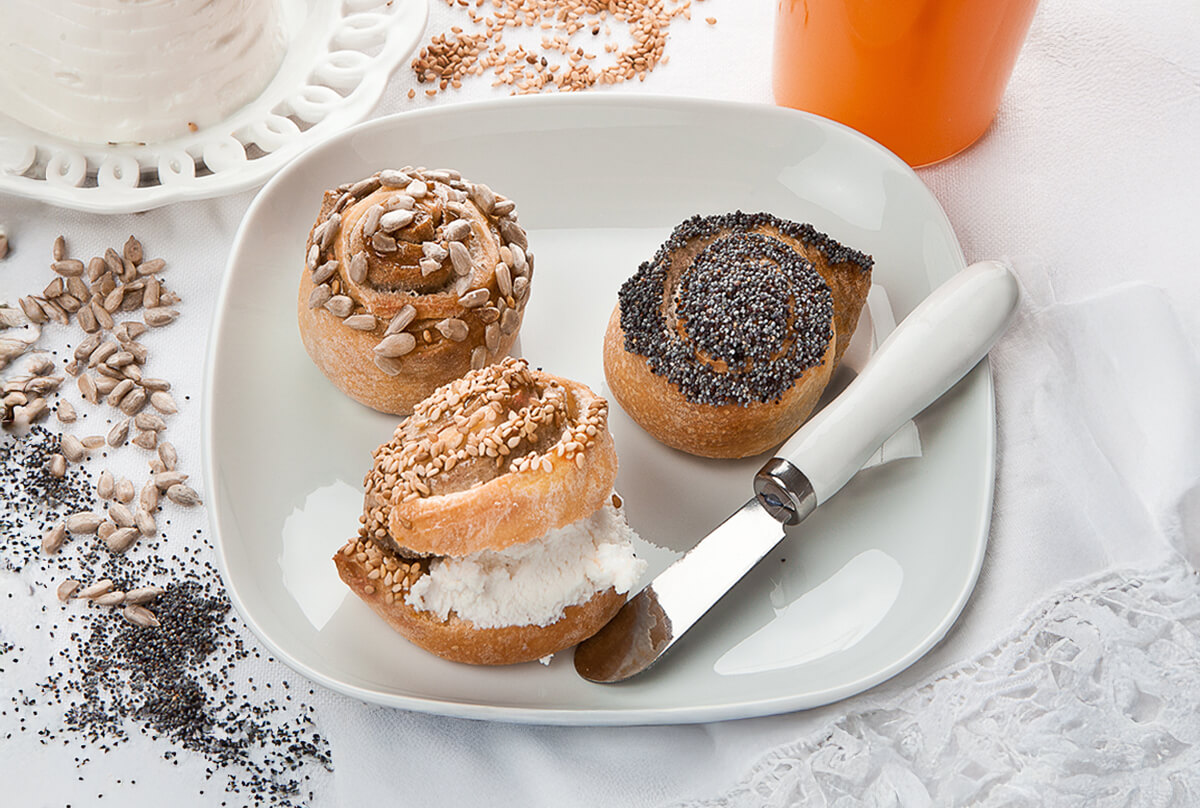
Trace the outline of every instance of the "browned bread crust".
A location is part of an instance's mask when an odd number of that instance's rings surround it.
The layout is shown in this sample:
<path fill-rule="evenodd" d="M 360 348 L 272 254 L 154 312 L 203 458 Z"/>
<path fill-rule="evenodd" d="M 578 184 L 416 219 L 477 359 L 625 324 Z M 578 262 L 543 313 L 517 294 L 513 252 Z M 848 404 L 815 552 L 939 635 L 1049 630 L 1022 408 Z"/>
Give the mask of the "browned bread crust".
<path fill-rule="evenodd" d="M 620 405 L 641 427 L 662 443 L 690 454 L 715 458 L 734 458 L 755 455 L 782 443 L 813 410 L 832 373 L 832 340 L 821 362 L 805 371 L 779 399 L 767 402 L 752 401 L 746 404 L 711 405 L 690 402 L 677 387 L 661 376 L 652 372 L 646 359 L 624 349 L 625 336 L 620 324 L 619 306 L 612 311 L 604 339 L 604 368 L 607 381 Z"/>
<path fill-rule="evenodd" d="M 306 244 L 306 260 L 298 290 L 298 322 L 302 343 L 318 368 L 346 395 L 379 411 L 404 414 L 441 384 L 509 354 L 517 336 L 532 277 L 532 257 L 526 254 L 527 241 L 510 203 L 483 186 L 439 173 L 410 169 L 404 172 L 380 172 L 359 182 L 327 191 Z M 424 190 L 414 201 L 403 178 L 419 183 Z M 413 220 L 400 226 L 386 216 L 410 214 Z"/>
<path fill-rule="evenodd" d="M 394 437 L 375 451 L 375 462 L 365 481 L 365 533 L 394 551 L 405 554 L 463 556 L 485 549 L 497 550 L 536 538 L 592 514 L 610 498 L 617 473 L 617 454 L 607 423 L 607 403 L 584 384 L 529 368 L 525 361 L 509 358 L 450 383 L 417 405 L 412 415 L 397 427 Z"/>

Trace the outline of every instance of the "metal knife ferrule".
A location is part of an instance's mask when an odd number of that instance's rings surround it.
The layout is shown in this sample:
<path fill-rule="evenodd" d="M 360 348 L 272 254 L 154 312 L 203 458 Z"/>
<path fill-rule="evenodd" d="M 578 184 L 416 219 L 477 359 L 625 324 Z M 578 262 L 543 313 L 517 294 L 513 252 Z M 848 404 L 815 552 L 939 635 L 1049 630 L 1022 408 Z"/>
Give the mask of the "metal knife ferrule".
<path fill-rule="evenodd" d="M 817 496 L 809 479 L 803 472 L 786 459 L 774 456 L 756 474 L 753 485 L 756 496 L 766 511 L 784 525 L 796 525 L 809 515 L 818 505 Z"/>

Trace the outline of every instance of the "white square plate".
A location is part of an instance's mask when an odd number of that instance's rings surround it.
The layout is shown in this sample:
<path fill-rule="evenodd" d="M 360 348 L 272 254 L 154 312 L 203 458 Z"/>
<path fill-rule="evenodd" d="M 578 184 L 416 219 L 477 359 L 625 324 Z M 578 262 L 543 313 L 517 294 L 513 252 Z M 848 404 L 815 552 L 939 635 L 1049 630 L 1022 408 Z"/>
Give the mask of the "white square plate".
<path fill-rule="evenodd" d="M 236 235 L 208 354 L 204 448 L 212 527 L 229 595 L 251 628 L 278 657 L 317 682 L 367 701 L 454 716 L 560 724 L 681 723 L 766 715 L 820 705 L 857 693 L 903 670 L 943 637 L 966 603 L 985 555 L 993 483 L 994 419 L 990 374 L 981 366 L 918 418 L 924 455 L 863 471 L 766 558 L 654 669 L 621 685 L 594 685 L 576 677 L 569 651 L 544 664 L 478 669 L 436 659 L 393 632 L 340 584 L 330 556 L 357 529 L 362 482 L 374 448 L 391 434 L 397 419 L 369 411 L 340 394 L 311 364 L 299 340 L 294 312 L 305 241 L 325 189 L 390 166 L 451 167 L 515 200 L 539 264 L 519 346 L 534 365 L 584 381 L 607 396 L 601 361 L 602 334 L 619 286 L 683 218 L 696 214 L 761 210 L 805 222 L 876 258 L 874 281 L 884 286 L 899 319 L 966 262 L 938 202 L 908 167 L 874 142 L 829 121 L 789 110 L 761 106 L 597 94 L 521 98 L 408 113 L 360 125 L 298 157 L 259 193 Z M 617 484 L 654 575 L 751 496 L 751 478 L 764 459 L 706 461 L 667 449 L 649 438 L 614 405 L 611 423 L 622 465 Z"/>

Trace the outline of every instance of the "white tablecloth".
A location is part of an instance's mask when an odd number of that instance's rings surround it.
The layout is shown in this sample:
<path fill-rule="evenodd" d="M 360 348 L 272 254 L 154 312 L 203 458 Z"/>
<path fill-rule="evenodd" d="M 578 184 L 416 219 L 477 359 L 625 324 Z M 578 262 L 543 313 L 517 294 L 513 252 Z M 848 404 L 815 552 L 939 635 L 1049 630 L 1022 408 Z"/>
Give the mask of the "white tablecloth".
<path fill-rule="evenodd" d="M 298 803 L 316 806 L 482 804 L 503 806 L 618 805 L 1194 805 L 1200 798 L 1200 724 L 1192 697 L 1200 688 L 1200 339 L 1200 230 L 1193 222 L 1200 201 L 1200 6 L 1188 0 L 1143 5 L 1107 0 L 1043 0 L 998 117 L 984 139 L 963 155 L 919 172 L 949 214 L 968 259 L 1010 259 L 1026 291 L 1019 318 L 991 355 L 996 384 L 999 460 L 988 558 L 970 604 L 946 639 L 908 671 L 867 693 L 828 707 L 776 717 L 683 727 L 552 728 L 465 721 L 369 706 L 307 685 L 265 655 L 238 661 L 238 679 L 262 685 L 287 679 L 329 745 L 333 770 L 311 767 Z M 17 706 L 49 673 L 56 644 L 40 627 L 58 604 L 28 570 L 0 575 L 0 771 L 7 805 L 239 805 L 250 799 L 223 793 L 222 774 L 208 780 L 205 760 L 139 734 L 107 755 L 36 736 L 55 714 L 50 706 L 33 715 Z M 166 278 L 183 297 L 180 320 L 150 345 L 182 408 L 172 432 L 183 465 L 199 477 L 199 360 L 229 242 L 253 193 L 126 216 L 87 215 L 0 196 L 0 224 L 6 225 L 15 249 L 0 265 L 0 295 L 10 299 L 42 288 L 50 240 L 64 231 L 84 249 L 121 243 L 131 231 L 172 263 Z M 769 77 L 774 5 L 766 0 L 707 0 L 671 29 L 665 64 L 641 81 L 596 90 L 772 102 Z M 404 68 L 393 79 L 376 115 L 502 95 L 482 78 L 430 101 Z M 182 537 L 207 526 L 199 510 L 173 514 L 173 530 Z M 432 0 L 429 33 L 446 30 L 457 19 L 451 6 Z M 297 719 L 302 708 L 288 705 L 276 720 Z"/>

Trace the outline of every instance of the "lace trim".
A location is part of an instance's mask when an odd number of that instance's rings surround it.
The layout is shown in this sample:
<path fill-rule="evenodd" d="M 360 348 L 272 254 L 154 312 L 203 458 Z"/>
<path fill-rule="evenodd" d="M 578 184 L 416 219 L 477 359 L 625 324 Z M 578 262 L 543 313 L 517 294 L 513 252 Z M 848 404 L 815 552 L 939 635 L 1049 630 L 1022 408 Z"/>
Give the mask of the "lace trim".
<path fill-rule="evenodd" d="M 824 730 L 770 753 L 731 792 L 709 801 L 685 803 L 691 806 L 961 806 L 1193 806 L 1200 802 L 1200 721 L 1196 707 L 1200 686 L 1200 577 L 1181 558 L 1149 572 L 1112 571 L 1044 601 L 1023 629 L 977 659 L 945 672 L 917 690 L 842 717 Z"/>

